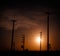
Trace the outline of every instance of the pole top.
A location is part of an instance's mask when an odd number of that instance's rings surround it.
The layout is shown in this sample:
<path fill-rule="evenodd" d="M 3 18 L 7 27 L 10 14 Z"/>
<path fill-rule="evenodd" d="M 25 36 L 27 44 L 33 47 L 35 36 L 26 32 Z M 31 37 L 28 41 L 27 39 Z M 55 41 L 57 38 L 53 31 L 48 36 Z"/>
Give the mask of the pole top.
<path fill-rule="evenodd" d="M 13 19 L 10 21 L 15 22 L 17 21 Z"/>
<path fill-rule="evenodd" d="M 48 15 L 52 14 L 50 12 L 46 12 L 47 16 Z"/>
<path fill-rule="evenodd" d="M 40 33 L 42 33 L 41 31 Z"/>
<path fill-rule="evenodd" d="M 14 15 L 11 20 L 12 22 L 16 22 L 15 16 L 16 17 L 15 15 Z"/>

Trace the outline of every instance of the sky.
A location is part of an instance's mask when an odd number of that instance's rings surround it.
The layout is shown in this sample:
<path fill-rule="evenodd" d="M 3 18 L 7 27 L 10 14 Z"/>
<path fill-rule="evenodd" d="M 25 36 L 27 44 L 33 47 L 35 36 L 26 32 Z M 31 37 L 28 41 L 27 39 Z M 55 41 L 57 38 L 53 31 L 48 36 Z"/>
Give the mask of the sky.
<path fill-rule="evenodd" d="M 35 51 L 34 50 L 38 51 L 41 49 L 39 49 L 40 47 L 39 42 L 38 44 L 35 40 L 39 35 L 40 37 L 40 32 L 42 32 L 42 41 L 43 39 L 42 44 L 42 50 L 46 50 L 47 48 L 47 16 L 46 12 L 48 11 L 48 7 L 49 7 L 49 11 L 51 14 L 49 16 L 49 39 L 51 46 L 51 50 L 60 50 L 60 44 L 59 46 L 60 38 L 60 33 L 59 35 L 60 29 L 60 14 L 59 7 L 59 3 L 55 1 L 54 2 L 48 1 L 50 2 L 46 1 L 34 2 L 31 1 L 31 2 L 26 1 L 28 2 L 19 2 L 19 4 L 17 0 L 17 2 L 15 1 L 6 1 L 8 2 L 4 1 L 7 3 L 3 3 L 1 0 L 2 4 L 0 6 L 0 50 L 10 50 L 11 44 L 12 27 L 12 21 L 11 21 L 12 19 L 16 20 L 15 25 L 14 31 L 15 29 L 14 34 L 15 48 L 17 50 L 22 50 L 21 47 L 21 38 L 24 33 L 25 37 L 25 49 L 31 50 Z"/>

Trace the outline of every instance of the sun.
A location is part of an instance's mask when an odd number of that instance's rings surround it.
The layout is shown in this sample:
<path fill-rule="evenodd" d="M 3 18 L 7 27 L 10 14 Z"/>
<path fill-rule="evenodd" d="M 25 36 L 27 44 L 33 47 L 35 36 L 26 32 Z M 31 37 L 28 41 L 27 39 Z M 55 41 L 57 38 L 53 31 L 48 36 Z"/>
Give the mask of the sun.
<path fill-rule="evenodd" d="M 37 37 L 36 40 L 37 43 L 40 43 L 41 42 L 41 38 L 39 37 Z"/>

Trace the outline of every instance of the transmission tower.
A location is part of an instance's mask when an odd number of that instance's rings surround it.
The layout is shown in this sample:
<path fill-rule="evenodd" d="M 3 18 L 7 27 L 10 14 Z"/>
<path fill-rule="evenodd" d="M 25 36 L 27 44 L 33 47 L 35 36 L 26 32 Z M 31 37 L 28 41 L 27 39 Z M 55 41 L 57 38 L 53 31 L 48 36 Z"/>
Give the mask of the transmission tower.
<path fill-rule="evenodd" d="M 22 38 L 22 43 L 21 47 L 23 50 L 24 52 L 25 40 L 25 35 L 23 35 Z"/>
<path fill-rule="evenodd" d="M 12 27 L 12 34 L 11 45 L 11 52 L 13 50 L 15 46 L 14 37 L 14 26 L 16 25 L 14 25 L 16 21 L 17 20 L 11 20 L 13 24 Z"/>

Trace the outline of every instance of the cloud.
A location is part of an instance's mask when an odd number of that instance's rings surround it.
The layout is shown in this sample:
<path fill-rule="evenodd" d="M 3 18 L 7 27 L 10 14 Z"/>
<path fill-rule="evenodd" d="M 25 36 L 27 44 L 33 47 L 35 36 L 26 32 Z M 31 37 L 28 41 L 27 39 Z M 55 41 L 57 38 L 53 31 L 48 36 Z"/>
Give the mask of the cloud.
<path fill-rule="evenodd" d="M 46 21 L 45 17 L 46 19 L 46 16 L 43 12 L 39 11 L 28 10 L 24 10 L 12 9 L 8 9 L 4 11 L 0 20 L 0 26 L 5 27 L 8 29 L 12 29 L 12 24 L 11 20 L 13 19 L 16 20 L 15 25 L 15 29 L 20 28 L 18 27 L 23 27 L 28 29 L 29 28 L 36 27 L 40 27 L 41 25 L 41 21 L 45 22 Z"/>

